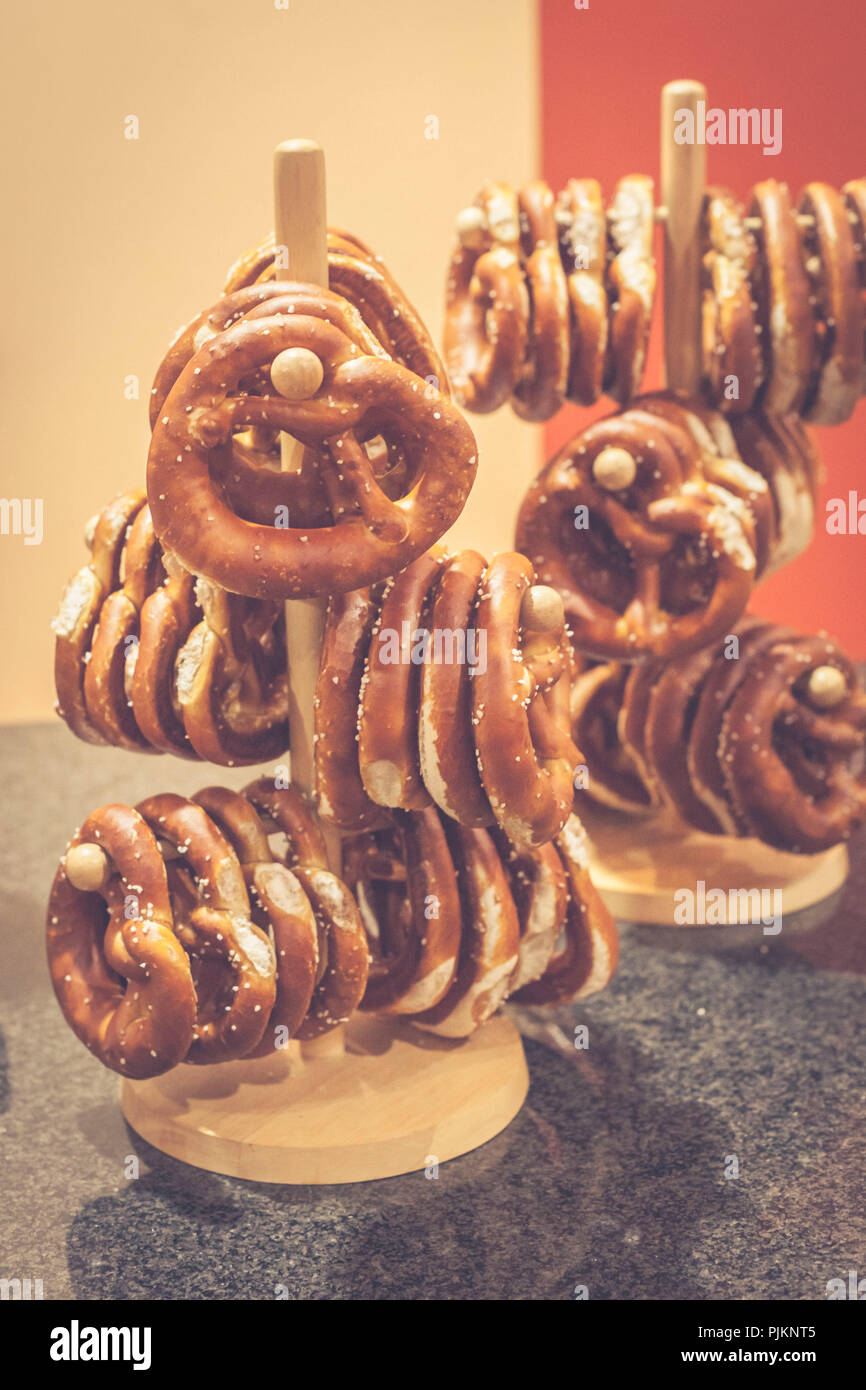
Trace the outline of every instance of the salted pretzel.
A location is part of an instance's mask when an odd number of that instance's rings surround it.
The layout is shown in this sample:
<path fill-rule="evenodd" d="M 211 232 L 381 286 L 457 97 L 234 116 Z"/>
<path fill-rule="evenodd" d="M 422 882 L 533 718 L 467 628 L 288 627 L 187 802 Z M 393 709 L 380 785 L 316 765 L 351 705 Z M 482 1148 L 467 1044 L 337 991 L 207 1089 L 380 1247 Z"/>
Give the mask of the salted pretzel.
<path fill-rule="evenodd" d="M 473 719 L 478 767 L 483 786 L 496 820 L 517 848 L 531 848 L 550 840 L 561 828 L 572 808 L 574 772 L 583 759 L 570 738 L 567 703 L 570 669 L 562 603 L 552 590 L 536 585 L 533 565 L 522 554 L 506 553 L 495 557 L 483 575 L 475 622 L 487 634 L 487 661 L 473 678 Z M 555 703 L 555 689 L 559 684 L 565 695 L 565 711 Z"/>
<path fill-rule="evenodd" d="M 812 376 L 804 405 L 804 415 L 813 423 L 826 426 L 841 423 L 851 415 L 861 392 L 864 366 L 864 335 L 866 323 L 854 238 L 844 197 L 829 185 L 812 182 L 800 194 L 799 211 L 804 220 L 801 236 L 815 319 L 815 347 Z"/>
<path fill-rule="evenodd" d="M 511 400 L 513 409 L 522 419 L 542 422 L 552 417 L 563 404 L 569 384 L 570 349 L 570 318 L 568 284 L 560 255 L 554 196 L 548 185 L 538 179 L 518 191 L 518 202 L 524 270 L 531 306 L 525 365 L 513 389 Z"/>
<path fill-rule="evenodd" d="M 745 225 L 743 209 L 732 193 L 722 188 L 711 188 L 704 196 L 700 220 L 702 305 L 701 318 L 703 388 L 718 410 L 739 414 L 752 406 L 763 380 L 763 358 L 751 282 L 758 255 L 755 239 Z M 727 389 L 732 381 L 735 391 Z"/>
<path fill-rule="evenodd" d="M 456 871 L 460 897 L 462 938 L 456 972 L 446 993 L 434 1007 L 412 1015 L 413 1024 L 441 1036 L 455 1038 L 465 1037 L 495 1013 L 506 997 L 518 962 L 520 945 L 520 924 L 506 874 L 494 842 L 484 829 L 463 827 L 450 820 L 445 824 L 445 832 Z"/>
<path fill-rule="evenodd" d="M 432 593 L 446 559 L 445 549 L 437 546 L 419 557 L 386 585 L 371 639 L 361 683 L 358 719 L 358 760 L 363 787 L 370 800 L 380 806 L 416 811 L 430 805 L 432 798 L 424 786 L 420 760 L 417 715 L 419 705 L 422 665 L 431 659 L 427 619 Z"/>
<path fill-rule="evenodd" d="M 279 757 L 288 747 L 288 692 L 283 605 L 252 600 L 230 594 L 200 577 L 196 582 L 196 600 L 203 613 L 202 621 L 193 628 L 175 660 L 175 678 L 178 704 L 191 745 L 202 759 L 226 766 L 256 763 Z"/>
<path fill-rule="evenodd" d="M 572 684 L 570 703 L 572 738 L 582 752 L 587 770 L 587 789 L 592 799 L 602 804 L 635 814 L 648 812 L 656 808 L 659 798 L 641 774 L 638 764 L 620 738 L 618 722 L 630 668 L 621 663 L 611 662 L 592 665 L 577 674 Z"/>
<path fill-rule="evenodd" d="M 514 1002 L 529 1005 L 553 1004 L 584 997 L 605 987 L 615 971 L 618 959 L 618 940 L 614 920 L 591 881 L 586 836 L 578 817 L 572 815 L 556 838 L 555 845 L 567 877 L 567 908 L 562 927 L 564 938 L 562 949 L 554 952 L 540 978 L 525 985 L 513 994 Z"/>
<path fill-rule="evenodd" d="M 517 520 L 516 546 L 533 561 L 540 582 L 554 586 L 562 596 L 576 649 L 598 658 L 632 661 L 651 655 L 673 656 L 697 649 L 728 630 L 744 608 L 755 578 L 754 536 L 735 497 L 705 480 L 690 439 L 680 428 L 637 407 L 595 423 L 567 444 L 542 471 L 523 501 Z"/>
<path fill-rule="evenodd" d="M 609 264 L 607 270 L 607 284 L 611 318 L 605 388 L 619 402 L 626 403 L 638 394 L 645 366 L 656 284 L 656 274 L 653 253 L 654 216 L 654 188 L 652 178 L 640 175 L 630 175 L 619 181 L 608 211 Z"/>
<path fill-rule="evenodd" d="M 296 875 L 273 857 L 265 827 L 251 804 L 243 795 L 215 785 L 199 791 L 194 798 L 232 846 L 242 870 L 251 906 L 251 917 L 256 926 L 272 936 L 276 967 L 276 998 L 260 1041 L 246 1056 L 270 1055 L 274 1048 L 295 1037 L 308 1012 L 320 971 L 319 931 L 312 906 Z"/>
<path fill-rule="evenodd" d="M 566 918 L 568 895 L 567 879 L 560 857 L 552 843 L 521 851 L 514 848 L 497 826 L 491 833 L 506 872 L 512 897 L 517 911 L 519 930 L 518 960 L 509 982 L 509 996 L 543 975 L 554 953 L 559 935 Z"/>
<path fill-rule="evenodd" d="M 178 658 L 192 632 L 203 618 L 196 596 L 196 579 L 168 552 L 162 552 L 162 564 L 167 576 L 164 583 L 145 599 L 139 614 L 138 643 L 131 649 L 126 668 L 126 684 L 137 726 L 150 745 L 157 750 L 193 759 L 200 756 L 191 744 L 185 725 L 177 688 L 176 669 Z"/>
<path fill-rule="evenodd" d="M 843 186 L 842 192 L 848 214 L 854 230 L 854 242 L 864 314 L 866 314 L 866 178 L 851 180 Z M 861 370 L 861 395 L 866 395 L 866 334 L 864 334 L 863 359 Z"/>
<path fill-rule="evenodd" d="M 765 412 L 756 410 L 730 420 L 739 455 L 748 467 L 765 477 L 773 504 L 775 536 L 766 571 L 772 572 L 790 562 L 807 548 L 813 536 L 820 469 L 817 453 L 806 429 L 795 417 L 770 417 Z"/>
<path fill-rule="evenodd" d="M 495 820 L 479 774 L 476 759 L 473 719 L 473 690 L 481 665 L 486 663 L 486 633 L 479 629 L 474 615 L 488 562 L 477 551 L 463 550 L 445 562 L 438 577 L 429 616 L 429 628 L 443 639 L 441 659 L 425 662 L 421 669 L 418 726 L 418 746 L 424 787 L 440 809 L 466 826 L 488 825 Z"/>
<path fill-rule="evenodd" d="M 457 227 L 458 242 L 451 256 L 447 278 L 444 338 L 445 362 L 456 398 L 465 408 L 481 414 L 494 411 L 509 399 L 522 373 L 526 357 L 530 318 L 530 303 L 520 253 L 520 221 L 517 195 L 507 184 L 486 183 L 472 206 L 461 213 Z"/>
<path fill-rule="evenodd" d="M 607 227 L 601 189 L 597 180 L 572 178 L 556 199 L 556 218 L 559 231 L 559 250 L 566 277 L 571 316 L 571 352 L 567 393 L 569 399 L 581 405 L 592 405 L 602 392 L 608 337 L 608 306 L 605 282 L 607 243 Z"/>
<path fill-rule="evenodd" d="M 46 941 L 49 970 L 60 1008 L 75 1034 L 106 1067 L 138 1080 L 161 1074 L 185 1058 L 193 1040 L 197 1000 L 187 956 L 177 937 L 164 864 L 154 835 L 137 812 L 122 805 L 107 805 L 89 816 L 72 839 L 54 879 L 47 911 Z"/>
<path fill-rule="evenodd" d="M 403 568 L 438 538 L 459 515 L 473 480 L 477 461 L 473 435 L 450 402 L 395 362 L 362 353 L 334 323 L 307 315 L 282 314 L 239 321 L 203 346 L 189 362 L 172 389 L 154 431 L 148 461 L 149 500 L 157 534 L 185 565 L 226 589 L 260 598 L 298 597 L 363 587 Z M 233 513 L 221 498 L 209 471 L 210 452 L 227 444 L 235 430 L 252 426 L 283 430 L 319 451 L 334 523 L 315 528 L 254 524 Z M 395 502 L 378 487 L 371 461 L 360 441 L 378 434 L 406 459 L 406 490 Z M 244 395 L 243 382 L 263 371 L 271 372 L 290 400 L 278 394 Z"/>
<path fill-rule="evenodd" d="M 276 966 L 271 938 L 253 922 L 243 873 L 230 843 L 200 806 L 176 794 L 166 793 L 147 798 L 136 807 L 155 835 L 179 857 L 168 864 L 174 907 L 176 936 L 191 957 L 198 1004 L 193 1041 L 185 1061 L 204 1064 L 235 1059 L 249 1054 L 260 1041 L 276 996 Z"/>
<path fill-rule="evenodd" d="M 695 792 L 688 760 L 689 743 L 703 682 L 710 669 L 720 658 L 717 646 L 713 645 L 669 663 L 652 663 L 655 669 L 646 704 L 646 719 L 642 737 L 643 754 L 664 799 L 692 826 L 707 833 L 721 833 L 722 827 L 717 816 Z"/>
<path fill-rule="evenodd" d="M 347 830 L 358 830 L 383 824 L 385 819 L 382 808 L 368 797 L 361 778 L 358 747 L 358 719 L 362 678 L 379 611 L 379 598 L 369 588 L 331 596 L 325 618 L 321 656 L 314 697 L 315 801 L 317 812 L 323 820 Z"/>
<path fill-rule="evenodd" d="M 461 944 L 461 908 L 454 867 L 437 810 L 430 808 L 418 812 L 393 811 L 389 826 L 346 839 L 343 845 L 343 874 L 358 903 L 372 956 L 362 1009 L 397 1014 L 420 1013 L 439 1004 L 453 981 Z"/>
<path fill-rule="evenodd" d="M 802 263 L 800 234 L 789 190 L 786 185 L 767 179 L 752 189 L 748 213 L 759 228 L 755 233 L 758 255 L 751 278 L 760 329 L 765 379 L 760 403 L 769 415 L 781 415 L 799 412 L 806 398 L 813 364 L 813 326 L 807 277 Z"/>
<path fill-rule="evenodd" d="M 57 698 L 56 711 L 77 737 L 89 743 L 100 744 L 106 741 L 87 711 L 84 687 L 86 664 L 95 626 L 104 600 L 118 587 L 121 559 L 128 529 L 146 502 L 144 492 L 136 490 L 121 495 L 100 512 L 88 526 L 86 538 L 91 552 L 91 560 L 77 572 L 64 591 L 58 613 L 52 623 L 55 639 L 54 675 Z"/>
<path fill-rule="evenodd" d="M 756 654 L 726 709 L 722 725 L 719 754 L 729 798 L 751 834 L 780 849 L 815 854 L 847 839 L 866 816 L 866 776 L 863 769 L 863 752 L 866 745 L 866 693 L 859 688 L 853 664 L 826 635 L 776 641 Z"/>
<path fill-rule="evenodd" d="M 145 601 L 165 580 L 161 551 L 154 532 L 149 509 L 145 505 L 137 513 L 130 526 L 122 554 L 122 585 L 103 600 L 94 630 L 84 675 L 83 689 L 89 718 L 107 743 L 133 751 L 155 751 L 138 726 L 131 698 L 130 679 L 139 643 L 140 613 Z"/>
<path fill-rule="evenodd" d="M 363 997 L 368 978 L 369 954 L 362 920 L 355 902 L 346 884 L 328 868 L 327 853 L 321 832 L 306 801 L 296 787 L 278 788 L 267 778 L 262 778 L 245 787 L 243 794 L 262 819 L 267 830 L 274 828 L 286 836 L 285 863 L 298 880 L 313 910 L 319 933 L 319 963 L 315 986 L 306 1016 L 294 1035 L 301 1040 L 311 1040 L 346 1022 Z"/>

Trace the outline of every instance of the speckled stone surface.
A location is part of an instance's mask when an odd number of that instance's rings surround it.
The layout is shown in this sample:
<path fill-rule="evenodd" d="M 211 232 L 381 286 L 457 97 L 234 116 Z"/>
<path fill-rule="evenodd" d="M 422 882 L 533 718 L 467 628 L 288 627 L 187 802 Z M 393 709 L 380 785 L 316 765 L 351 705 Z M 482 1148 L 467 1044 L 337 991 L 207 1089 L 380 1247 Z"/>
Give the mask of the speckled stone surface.
<path fill-rule="evenodd" d="M 167 758 L 145 758 L 78 745 L 63 728 L 37 725 L 0 732 L 3 795 L 0 1110 L 3 1200 L 0 1209 L 0 1277 L 42 1278 L 45 1298 L 126 1299 L 418 1298 L 569 1299 L 579 1284 L 595 1299 L 824 1299 L 828 1280 L 866 1269 L 864 1020 L 866 1014 L 863 838 L 852 847 L 853 875 L 833 921 L 808 934 L 785 935 L 737 951 L 664 949 L 638 928 L 625 933 L 619 974 L 606 994 L 552 1014 L 521 1014 L 532 1081 L 528 1102 L 507 1131 L 474 1153 L 441 1166 L 436 1180 L 414 1175 L 353 1186 L 280 1188 L 217 1177 L 162 1156 L 128 1129 L 117 1106 L 117 1083 L 72 1036 L 54 1003 L 42 952 L 43 911 L 53 869 L 71 830 L 95 805 L 161 790 L 193 791 L 213 775 Z M 574 1025 L 588 1025 L 588 1049 L 573 1047 Z M 139 1178 L 127 1178 L 130 1154 L 140 1158 Z M 240 786 L 249 772 L 223 778 Z"/>

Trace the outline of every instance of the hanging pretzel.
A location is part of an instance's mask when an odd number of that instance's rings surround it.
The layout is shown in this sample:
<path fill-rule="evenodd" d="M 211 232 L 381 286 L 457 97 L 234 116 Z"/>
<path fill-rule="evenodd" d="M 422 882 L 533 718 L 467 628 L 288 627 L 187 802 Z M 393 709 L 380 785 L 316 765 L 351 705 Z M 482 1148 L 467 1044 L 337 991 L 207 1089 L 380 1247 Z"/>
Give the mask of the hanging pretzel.
<path fill-rule="evenodd" d="M 630 668 L 620 663 L 606 663 L 592 666 L 578 674 L 572 685 L 570 705 L 572 736 L 575 743 L 582 751 L 587 771 L 587 788 L 594 801 L 635 814 L 651 811 L 658 805 L 658 797 L 642 775 L 636 762 L 620 739 L 618 721 Z"/>
<path fill-rule="evenodd" d="M 532 421 L 543 421 L 552 417 L 563 404 L 569 383 L 570 347 L 570 324 L 568 286 L 560 255 L 553 193 L 544 181 L 534 181 L 519 191 L 518 200 L 524 269 L 531 307 L 525 366 L 513 388 L 512 407 L 521 418 Z"/>
<path fill-rule="evenodd" d="M 203 617 L 196 598 L 196 578 L 186 570 L 170 552 L 162 552 L 162 563 L 167 575 L 166 582 L 146 599 L 139 614 L 139 639 L 127 667 L 129 692 L 136 723 L 142 734 L 155 749 L 195 760 L 199 755 L 191 744 L 184 724 L 175 675 L 177 660 L 191 633 Z"/>
<path fill-rule="evenodd" d="M 714 645 L 670 663 L 652 663 L 655 669 L 646 707 L 646 721 L 643 733 L 644 756 L 665 799 L 687 823 L 706 833 L 721 833 L 722 827 L 717 817 L 695 791 L 688 762 L 689 742 L 703 681 L 715 662 L 720 659 L 718 647 Z"/>
<path fill-rule="evenodd" d="M 517 963 L 509 981 L 509 996 L 543 975 L 554 953 L 558 937 L 566 919 L 568 896 L 567 880 L 560 857 L 553 845 L 549 843 L 530 850 L 517 851 L 498 827 L 491 834 L 508 877 L 510 890 L 517 912 L 520 933 Z"/>
<path fill-rule="evenodd" d="M 590 876 L 585 832 L 576 816 L 571 816 L 554 843 L 566 872 L 568 887 L 568 905 L 563 927 L 565 941 L 562 949 L 554 953 L 541 977 L 517 990 L 512 997 L 516 1003 L 531 1005 L 552 1004 L 585 997 L 605 987 L 615 971 L 618 959 L 618 937 L 613 919 L 594 886 Z"/>
<path fill-rule="evenodd" d="M 472 434 L 450 402 L 428 388 L 419 391 L 418 379 L 399 364 L 362 354 L 334 324 L 306 315 L 284 315 L 240 321 L 204 346 L 189 363 L 174 386 L 152 436 L 148 467 L 149 497 L 157 534 L 185 565 L 223 587 L 261 598 L 297 597 L 362 587 L 404 567 L 443 533 L 461 511 L 475 474 L 476 456 Z M 319 446 L 335 524 L 313 529 L 252 524 L 233 513 L 220 498 L 209 472 L 210 451 L 227 443 L 234 430 L 252 425 L 287 431 L 309 446 Z M 407 460 L 407 491 L 395 503 L 380 490 L 361 438 L 379 434 Z M 271 372 L 286 396 L 245 396 L 240 384 L 263 369 Z"/>
<path fill-rule="evenodd" d="M 707 484 L 698 467 L 690 444 L 674 426 L 637 408 L 594 424 L 575 438 L 545 467 L 523 501 L 517 520 L 516 546 L 533 560 L 540 581 L 560 591 L 576 648 L 592 656 L 630 661 L 652 654 L 670 656 L 697 649 L 728 630 L 744 608 L 754 582 L 755 554 L 744 526 L 742 510 L 727 493 Z"/>
<path fill-rule="evenodd" d="M 832 641 L 824 635 L 774 643 L 755 656 L 724 714 L 719 752 L 729 798 L 751 832 L 777 848 L 806 853 L 819 852 L 847 839 L 866 816 L 866 779 L 862 765 L 866 734 L 866 693 L 859 689 L 853 665 Z"/>
<path fill-rule="evenodd" d="M 109 1068 L 131 1078 L 141 1079 L 163 1073 L 184 1059 L 192 1042 L 197 1000 L 187 957 L 176 936 L 164 864 L 155 838 L 139 813 L 120 805 L 107 805 L 89 816 L 72 840 L 55 876 L 47 911 L 47 954 L 52 983 L 64 1016 L 78 1038 Z"/>
<path fill-rule="evenodd" d="M 845 184 L 842 191 L 850 221 L 854 230 L 854 245 L 858 269 L 864 317 L 866 314 L 866 178 L 849 181 Z M 864 332 L 863 355 L 861 371 L 861 395 L 866 395 L 866 332 Z"/>
<path fill-rule="evenodd" d="M 745 225 L 743 209 L 732 193 L 724 189 L 714 188 L 707 191 L 702 204 L 700 230 L 702 262 L 702 365 L 703 387 L 712 403 L 720 410 L 740 414 L 752 406 L 763 380 L 763 359 L 751 283 L 755 270 L 758 253 L 754 238 Z"/>
<path fill-rule="evenodd" d="M 653 253 L 654 218 L 654 188 L 652 178 L 640 175 L 630 175 L 620 180 L 608 212 L 608 232 L 611 258 L 607 269 L 607 280 L 611 309 L 611 320 L 605 388 L 614 398 L 623 403 L 630 401 L 639 392 L 645 366 L 656 284 L 656 274 Z"/>
<path fill-rule="evenodd" d="M 429 620 L 430 630 L 441 639 L 442 659 L 425 662 L 421 670 L 418 728 L 418 743 L 424 787 L 442 811 L 466 826 L 490 825 L 494 818 L 477 769 L 473 721 L 473 689 L 481 665 L 486 663 L 486 649 L 481 649 L 482 634 L 475 620 L 475 610 L 487 562 L 477 551 L 465 550 L 448 560 L 442 567 L 434 593 Z"/>
<path fill-rule="evenodd" d="M 813 361 L 813 333 L 808 284 L 801 259 L 799 230 L 789 191 L 786 185 L 768 179 L 752 188 L 749 216 L 760 229 L 754 233 L 759 251 L 752 282 L 761 334 L 765 381 L 760 402 L 770 416 L 799 412 L 806 397 Z"/>
<path fill-rule="evenodd" d="M 802 232 L 804 266 L 812 292 L 810 298 L 814 309 L 816 341 L 812 375 L 804 407 L 806 418 L 818 425 L 838 424 L 849 418 L 855 407 L 861 391 L 864 365 L 864 336 L 866 321 L 853 233 L 843 196 L 830 186 L 822 183 L 809 183 L 800 195 L 799 212 L 806 220 Z"/>
<path fill-rule="evenodd" d="M 793 417 L 770 417 L 759 410 L 731 419 L 738 452 L 748 467 L 765 478 L 773 504 L 775 537 L 766 572 L 772 572 L 789 563 L 808 547 L 813 536 L 820 466 L 817 455 L 804 426 Z"/>
<path fill-rule="evenodd" d="M 431 657 L 426 645 L 430 634 L 425 624 L 433 590 L 445 562 L 446 552 L 437 546 L 421 556 L 387 585 L 371 640 L 361 685 L 358 719 L 358 755 L 361 779 L 368 798 L 378 805 L 416 811 L 430 805 L 432 799 L 424 785 L 421 772 L 417 718 L 421 681 L 421 666 Z"/>
<path fill-rule="evenodd" d="M 362 1009 L 397 1014 L 419 1013 L 436 1005 L 445 996 L 454 977 L 461 940 L 461 908 L 454 867 L 437 811 L 430 809 L 413 812 L 393 812 L 391 825 L 344 841 L 344 876 L 358 903 L 373 956 Z"/>
<path fill-rule="evenodd" d="M 456 973 L 448 990 L 435 1006 L 411 1017 L 414 1024 L 445 1037 L 458 1038 L 467 1036 L 496 1012 L 506 997 L 518 961 L 520 942 L 520 927 L 516 909 L 501 860 L 490 835 L 484 829 L 463 827 L 449 821 L 445 827 L 448 844 L 456 870 L 462 910 L 462 941 Z"/>
<path fill-rule="evenodd" d="M 270 1055 L 274 1048 L 295 1037 L 308 1011 L 319 976 L 320 956 L 318 927 L 312 907 L 297 877 L 283 864 L 274 859 L 264 826 L 250 803 L 244 796 L 221 787 L 207 787 L 193 797 L 230 843 L 241 866 L 251 905 L 252 920 L 264 933 L 272 935 L 276 966 L 276 998 L 260 1042 L 246 1055 L 250 1057 Z"/>
<path fill-rule="evenodd" d="M 561 680 L 566 689 L 570 678 L 562 603 L 553 591 L 534 585 L 533 565 L 522 555 L 511 553 L 497 556 L 485 571 L 476 616 L 478 628 L 487 632 L 487 663 L 473 678 L 473 718 L 478 765 L 482 783 L 497 821 L 517 848 L 530 848 L 549 840 L 558 832 L 571 810 L 575 769 L 583 761 L 568 732 L 567 700 L 564 720 L 557 716 L 552 691 Z"/>
<path fill-rule="evenodd" d="M 600 184 L 593 179 L 570 179 L 556 200 L 556 218 L 559 229 L 559 249 L 566 276 L 571 315 L 571 354 L 567 393 L 569 399 L 581 405 L 592 405 L 602 392 L 608 337 L 608 305 L 605 284 L 607 228 Z"/>
<path fill-rule="evenodd" d="M 264 762 L 280 756 L 288 747 L 288 690 L 283 609 L 279 604 L 258 602 L 227 593 L 205 580 L 196 580 L 196 600 L 203 613 L 203 620 L 192 629 L 175 662 L 176 696 L 190 743 L 201 759 L 227 766 Z"/>
<path fill-rule="evenodd" d="M 300 883 L 313 909 L 319 932 L 319 965 L 315 988 L 306 1017 L 295 1033 L 300 1040 L 310 1040 L 346 1022 L 363 997 L 368 977 L 369 955 L 363 924 L 356 905 L 345 883 L 327 868 L 327 855 L 321 832 L 300 792 L 294 787 L 279 789 L 265 777 L 245 787 L 243 794 L 264 821 L 266 828 L 272 825 L 285 834 L 287 843 L 285 862 Z"/>
<path fill-rule="evenodd" d="M 493 412 L 507 401 L 518 382 L 526 356 L 530 316 L 530 302 L 520 258 L 520 226 L 517 196 L 507 184 L 487 183 L 471 208 L 465 209 L 458 220 L 458 243 L 452 255 L 447 279 L 444 339 L 445 361 L 457 401 L 467 409 L 480 413 Z"/>
<path fill-rule="evenodd" d="M 88 530 L 87 539 L 92 559 L 77 572 L 64 591 L 58 614 L 51 624 L 56 637 L 54 673 L 57 698 L 56 711 L 77 737 L 89 743 L 104 744 L 105 738 L 94 724 L 87 710 L 84 689 L 86 664 L 94 630 L 104 599 L 118 587 L 122 552 L 128 529 L 145 502 L 144 492 L 132 491 L 118 497 L 97 516 Z"/>

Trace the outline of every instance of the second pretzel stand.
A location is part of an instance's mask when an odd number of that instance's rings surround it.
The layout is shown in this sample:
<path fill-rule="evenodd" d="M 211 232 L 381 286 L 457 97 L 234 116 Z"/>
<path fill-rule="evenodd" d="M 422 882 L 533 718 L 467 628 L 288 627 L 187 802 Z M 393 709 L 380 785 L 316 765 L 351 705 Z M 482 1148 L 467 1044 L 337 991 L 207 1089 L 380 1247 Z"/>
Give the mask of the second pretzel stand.
<path fill-rule="evenodd" d="M 620 921 L 670 928 L 680 942 L 689 937 L 711 944 L 765 939 L 762 924 L 738 920 L 731 890 L 753 889 L 780 890 L 783 932 L 792 927 L 810 928 L 833 913 L 848 873 L 848 854 L 843 844 L 817 855 L 797 855 L 778 851 L 755 839 L 708 835 L 689 828 L 673 812 L 626 820 L 622 816 L 579 798 L 575 808 L 587 826 L 593 846 L 592 877 L 613 915 Z M 664 85 L 661 100 L 661 205 L 656 216 L 664 225 L 664 338 L 667 387 L 696 394 L 700 376 L 701 296 L 699 222 L 706 181 L 706 145 L 675 143 L 675 112 L 688 108 L 695 114 L 699 100 L 706 103 L 707 89 L 697 81 L 679 80 Z M 721 888 L 730 907 L 727 924 L 717 926 L 678 926 L 674 916 L 678 890 L 695 888 L 702 881 L 707 892 Z"/>
<path fill-rule="evenodd" d="M 522 1043 L 515 1025 L 500 1013 L 463 1041 L 442 1039 L 396 1019 L 359 1012 L 344 1026 L 309 1044 L 292 1043 L 269 1058 L 199 1067 L 183 1064 L 149 1081 L 122 1080 L 121 1103 L 125 1118 L 144 1139 L 167 1154 L 209 1171 L 258 1181 L 297 1184 L 358 1182 L 420 1170 L 475 1149 L 502 1131 L 520 1110 L 530 1085 Z M 277 250 L 286 249 L 286 266 L 277 265 L 278 277 L 328 286 L 325 154 L 315 142 L 298 140 L 280 144 L 275 153 L 275 223 Z M 304 792 L 312 791 L 314 690 L 319 666 L 325 599 L 288 601 L 286 608 L 292 781 Z M 283 437 L 283 468 L 303 468 L 303 447 Z M 327 835 L 332 870 L 340 872 L 339 833 Z"/>

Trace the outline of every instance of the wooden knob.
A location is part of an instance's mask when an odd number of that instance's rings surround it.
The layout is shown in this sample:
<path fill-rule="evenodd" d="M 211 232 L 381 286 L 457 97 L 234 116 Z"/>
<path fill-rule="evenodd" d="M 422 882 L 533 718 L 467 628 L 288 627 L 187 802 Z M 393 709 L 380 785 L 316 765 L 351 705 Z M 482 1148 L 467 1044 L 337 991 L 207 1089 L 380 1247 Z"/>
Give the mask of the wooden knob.
<path fill-rule="evenodd" d="M 471 249 L 481 245 L 484 233 L 487 229 L 487 222 L 484 212 L 478 207 L 470 206 L 458 213 L 456 220 L 456 229 L 458 238 L 462 245 Z"/>
<path fill-rule="evenodd" d="M 66 854 L 65 863 L 67 877 L 74 887 L 84 892 L 96 892 L 102 889 L 107 882 L 111 871 L 110 859 L 101 847 L 93 843 L 85 842 L 70 849 Z"/>
<path fill-rule="evenodd" d="M 848 691 L 846 678 L 841 670 L 828 664 L 814 668 L 807 679 L 806 695 L 810 704 L 822 709 L 829 709 L 839 704 L 847 697 Z"/>
<path fill-rule="evenodd" d="M 592 467 L 593 477 L 599 486 L 610 491 L 620 491 L 630 486 L 635 480 L 637 469 L 635 459 L 627 450 L 618 446 L 610 446 L 601 450 L 594 460 Z"/>
<path fill-rule="evenodd" d="M 308 399 L 315 395 L 322 383 L 324 375 L 323 364 L 313 351 L 303 348 L 289 348 L 279 353 L 273 361 L 270 374 L 273 386 L 284 398 L 294 401 L 300 401 Z"/>
<path fill-rule="evenodd" d="M 564 607 L 562 597 L 556 589 L 546 585 L 533 585 L 525 591 L 521 604 L 521 623 L 524 628 L 537 632 L 549 632 L 562 627 L 564 620 Z"/>

